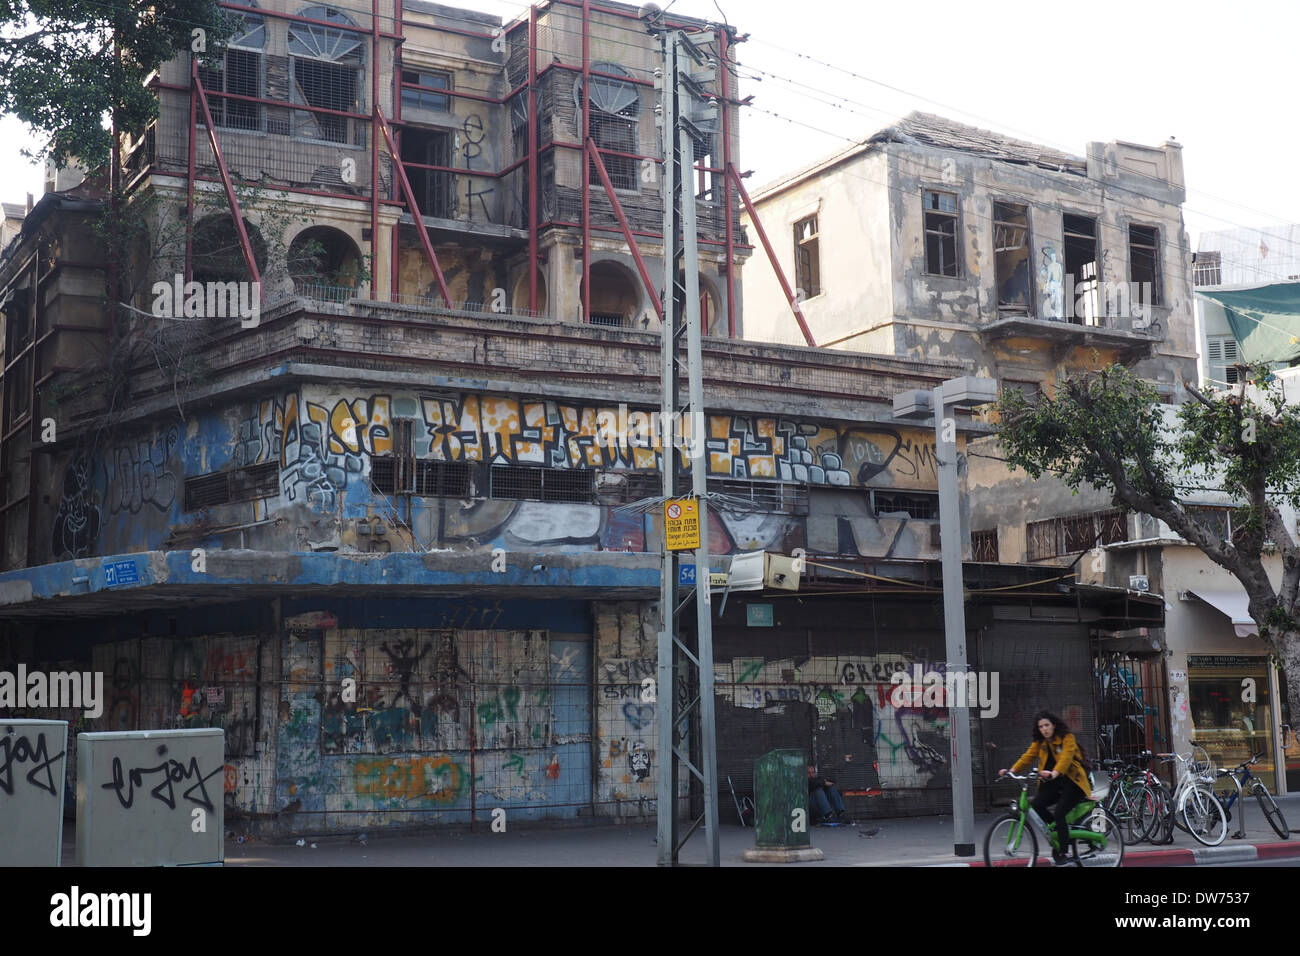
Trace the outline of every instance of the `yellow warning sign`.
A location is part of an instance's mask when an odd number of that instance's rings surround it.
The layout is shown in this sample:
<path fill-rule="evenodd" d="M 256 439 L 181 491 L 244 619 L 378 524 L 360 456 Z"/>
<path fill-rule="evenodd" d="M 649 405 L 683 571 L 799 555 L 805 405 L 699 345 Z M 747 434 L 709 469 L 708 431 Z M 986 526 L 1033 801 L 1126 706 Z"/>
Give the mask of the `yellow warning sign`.
<path fill-rule="evenodd" d="M 668 500 L 665 504 L 665 533 L 667 550 L 671 551 L 694 550 L 700 547 L 700 530 L 698 512 L 698 502 L 693 499 Z"/>

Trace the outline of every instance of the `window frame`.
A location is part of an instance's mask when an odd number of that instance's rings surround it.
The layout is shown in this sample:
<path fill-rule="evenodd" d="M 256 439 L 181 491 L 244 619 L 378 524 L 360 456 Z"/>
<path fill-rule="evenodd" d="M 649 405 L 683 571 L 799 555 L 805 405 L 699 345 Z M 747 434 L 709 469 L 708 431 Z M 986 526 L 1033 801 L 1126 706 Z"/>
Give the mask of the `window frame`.
<path fill-rule="evenodd" d="M 820 272 L 819 211 L 795 221 L 793 225 L 793 233 L 796 295 L 799 289 L 804 291 L 803 301 L 822 295 L 823 291 L 820 281 Z M 809 257 L 807 284 L 805 284 L 805 250 L 811 246 L 812 251 Z M 812 224 L 812 234 L 801 238 L 802 227 L 808 223 Z"/>
<path fill-rule="evenodd" d="M 446 113 L 452 111 L 452 107 L 455 75 L 453 71 L 421 66 L 411 67 L 404 63 L 400 72 L 400 95 L 403 109 L 410 108 Z M 438 78 L 445 79 L 446 87 L 427 86 L 424 82 L 426 78 Z M 423 102 L 425 98 L 441 98 L 446 104 L 440 107 L 427 105 Z M 414 74 L 417 78 L 413 85 L 406 78 L 407 74 Z M 439 89 L 445 90 L 441 93 L 433 92 Z"/>
<path fill-rule="evenodd" d="M 288 60 L 289 102 L 291 106 L 336 110 L 340 112 L 362 114 L 366 111 L 365 82 L 368 68 L 373 68 L 366 54 L 365 31 L 351 20 L 344 11 L 327 5 L 313 5 L 305 10 L 326 10 L 327 16 L 318 19 L 338 18 L 339 24 L 327 26 L 320 24 L 291 21 L 288 28 L 286 51 Z M 299 63 L 313 64 L 322 71 L 350 71 L 355 77 L 352 100 L 349 106 L 325 105 L 311 102 L 299 81 Z M 337 147 L 364 148 L 367 123 L 352 117 L 342 117 L 329 113 L 318 113 L 311 110 L 295 110 L 306 113 L 316 127 L 316 133 L 325 133 L 321 118 L 341 120 L 344 125 L 341 139 L 309 135 L 299 131 L 299 121 L 296 116 L 291 121 L 292 138 L 307 142 L 328 144 Z M 295 38 L 295 31 L 312 35 L 312 31 L 331 31 L 354 36 L 356 45 L 341 56 L 329 58 L 304 52 L 294 52 L 293 43 L 307 46 L 305 39 Z M 322 37 L 328 38 L 328 33 L 321 33 Z"/>
<path fill-rule="evenodd" d="M 1134 248 L 1150 248 L 1152 260 L 1152 277 L 1151 281 L 1152 297 L 1150 302 L 1142 301 L 1144 306 L 1164 307 L 1163 287 L 1164 277 L 1163 258 L 1161 254 L 1162 240 L 1162 232 L 1159 226 L 1140 223 L 1129 223 L 1127 247 L 1129 262 L 1129 279 L 1132 288 L 1140 290 L 1140 280 L 1136 279 L 1134 273 Z M 1135 229 L 1149 230 L 1153 234 L 1152 243 L 1149 247 L 1145 245 L 1136 246 L 1133 233 Z"/>
<path fill-rule="evenodd" d="M 992 228 L 990 248 L 993 257 L 994 307 L 998 314 L 1034 316 L 1036 312 L 1034 307 L 1036 290 L 1033 245 L 1034 228 L 1032 203 L 1017 199 L 990 197 L 992 205 L 991 224 Z M 1025 301 L 1023 305 L 1002 302 L 1001 281 L 998 268 L 999 254 L 997 242 L 999 227 L 1019 229 L 1023 228 L 1024 234 L 1021 248 L 1026 250 L 1024 265 L 1026 282 Z M 999 207 L 1017 207 L 1024 210 L 1024 225 L 999 217 L 998 212 Z"/>
<path fill-rule="evenodd" d="M 961 235 L 961 197 L 959 193 L 948 190 L 922 186 L 922 222 L 924 269 L 924 274 L 931 277 L 960 279 L 964 277 Z M 930 252 L 930 238 L 932 234 L 940 238 L 940 269 L 943 265 L 942 248 L 942 240 L 946 238 L 951 239 L 953 248 L 952 275 L 942 271 L 931 271 Z M 940 208 L 932 209 L 927 204 L 929 195 L 942 196 L 951 196 L 954 201 L 954 212 L 948 212 Z M 952 222 L 952 232 L 950 236 L 931 229 L 930 220 L 931 215 L 941 217 Z"/>

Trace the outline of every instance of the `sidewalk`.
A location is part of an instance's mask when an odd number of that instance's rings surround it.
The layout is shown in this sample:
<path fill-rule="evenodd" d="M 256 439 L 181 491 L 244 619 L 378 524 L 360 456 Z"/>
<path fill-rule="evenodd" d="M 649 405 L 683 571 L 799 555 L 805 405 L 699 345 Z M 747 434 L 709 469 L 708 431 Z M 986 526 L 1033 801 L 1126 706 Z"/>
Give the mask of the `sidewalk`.
<path fill-rule="evenodd" d="M 656 862 L 655 829 L 649 825 L 612 825 L 562 829 L 533 827 L 492 834 L 484 823 L 478 832 L 448 832 L 395 835 L 368 834 L 366 847 L 347 837 L 323 837 L 299 847 L 292 841 L 270 843 L 226 841 L 226 866 L 593 866 L 597 867 L 654 866 Z M 953 830 L 951 818 L 924 817 L 869 821 L 857 827 L 812 828 L 811 844 L 824 850 L 826 860 L 797 866 L 983 866 L 983 838 L 996 813 L 976 814 L 975 827 L 976 857 L 959 859 L 952 854 Z M 1207 862 L 1230 863 L 1300 856 L 1300 832 L 1287 841 L 1278 840 L 1252 799 L 1246 807 L 1248 825 L 1245 840 L 1232 839 L 1237 827 L 1236 807 L 1227 838 L 1220 847 L 1205 848 L 1179 829 L 1172 845 L 1154 847 L 1146 843 L 1126 848 L 1124 866 L 1181 866 Z M 731 824 L 725 814 L 720 832 L 722 864 L 728 866 L 754 866 L 742 860 L 743 852 L 754 845 L 754 830 Z M 1277 800 L 1289 824 L 1300 828 L 1300 794 Z M 697 831 L 681 854 L 684 863 L 704 863 L 703 839 Z M 880 827 L 875 837 L 865 837 L 865 830 Z"/>

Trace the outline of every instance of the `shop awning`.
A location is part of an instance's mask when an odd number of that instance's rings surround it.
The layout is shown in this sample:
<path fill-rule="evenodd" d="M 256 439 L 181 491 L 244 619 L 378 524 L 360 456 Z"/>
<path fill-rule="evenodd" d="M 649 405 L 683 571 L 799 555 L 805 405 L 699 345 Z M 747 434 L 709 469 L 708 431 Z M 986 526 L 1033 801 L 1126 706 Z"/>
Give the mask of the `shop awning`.
<path fill-rule="evenodd" d="M 1233 591 L 1223 590 L 1189 589 L 1190 593 L 1229 618 L 1238 637 L 1258 636 L 1258 626 L 1250 614 L 1248 608 L 1248 596 L 1243 588 Z"/>

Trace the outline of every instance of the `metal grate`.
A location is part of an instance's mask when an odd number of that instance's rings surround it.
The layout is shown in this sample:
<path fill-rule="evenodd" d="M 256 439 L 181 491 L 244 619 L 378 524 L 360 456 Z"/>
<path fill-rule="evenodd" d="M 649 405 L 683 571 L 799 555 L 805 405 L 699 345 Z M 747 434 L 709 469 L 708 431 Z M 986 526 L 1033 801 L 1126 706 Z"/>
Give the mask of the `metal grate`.
<path fill-rule="evenodd" d="M 184 489 L 185 498 L 184 511 L 192 511 L 211 506 L 228 503 L 230 499 L 228 475 L 222 473 L 186 479 Z"/>
<path fill-rule="evenodd" d="M 1054 518 L 1040 521 L 1028 523 L 1026 527 L 1027 549 L 1027 560 L 1032 561 L 1052 557 L 1058 554 L 1057 543 L 1057 522 Z"/>
<path fill-rule="evenodd" d="M 595 472 L 591 470 L 557 469 L 523 466 L 495 466 L 490 469 L 490 497 L 497 499 L 533 500 L 557 502 L 588 503 L 593 502 Z"/>
<path fill-rule="evenodd" d="M 184 492 L 184 511 L 192 511 L 214 506 L 275 496 L 279 494 L 279 465 L 275 462 L 266 462 L 238 469 L 185 479 Z"/>
<path fill-rule="evenodd" d="M 590 324 L 607 327 L 623 327 L 625 324 L 625 317 L 620 314 L 592 313 Z"/>
<path fill-rule="evenodd" d="M 415 482 L 416 494 L 425 496 L 455 498 L 468 498 L 471 494 L 471 466 L 467 463 L 426 460 L 416 462 Z"/>
<path fill-rule="evenodd" d="M 723 495 L 731 501 L 718 504 L 719 510 L 728 510 L 727 505 L 733 503 L 739 506 L 748 506 L 748 510 L 759 512 L 807 515 L 809 510 L 809 493 L 807 484 L 769 482 L 765 481 L 723 480 L 708 482 L 709 491 Z"/>
<path fill-rule="evenodd" d="M 875 491 L 873 495 L 874 503 L 874 512 L 876 516 L 903 513 L 914 519 L 934 519 L 938 517 L 938 493 L 904 493 Z"/>

